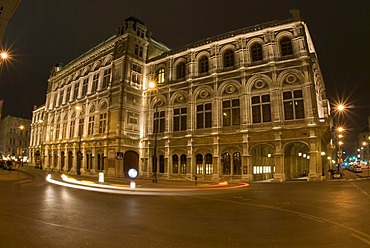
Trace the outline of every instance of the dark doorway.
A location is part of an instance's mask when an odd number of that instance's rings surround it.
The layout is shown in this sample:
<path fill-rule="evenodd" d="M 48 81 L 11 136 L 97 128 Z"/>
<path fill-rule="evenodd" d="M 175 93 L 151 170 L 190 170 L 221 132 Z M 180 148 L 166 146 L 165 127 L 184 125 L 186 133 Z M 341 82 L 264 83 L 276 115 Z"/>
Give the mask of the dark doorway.
<path fill-rule="evenodd" d="M 133 168 L 137 170 L 139 172 L 138 164 L 139 162 L 139 157 L 138 153 L 137 153 L 133 151 L 127 151 L 124 155 L 124 176 L 127 177 L 128 177 L 128 171 Z"/>

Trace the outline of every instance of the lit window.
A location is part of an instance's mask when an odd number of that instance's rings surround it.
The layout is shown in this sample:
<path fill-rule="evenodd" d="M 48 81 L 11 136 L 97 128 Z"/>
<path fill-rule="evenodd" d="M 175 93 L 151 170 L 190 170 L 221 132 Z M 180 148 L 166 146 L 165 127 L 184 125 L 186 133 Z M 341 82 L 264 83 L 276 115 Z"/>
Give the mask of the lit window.
<path fill-rule="evenodd" d="M 165 70 L 162 68 L 158 70 L 157 75 L 157 82 L 159 83 L 163 83 L 165 80 Z"/>
<path fill-rule="evenodd" d="M 203 155 L 201 154 L 197 154 L 196 157 L 196 174 L 203 174 Z"/>

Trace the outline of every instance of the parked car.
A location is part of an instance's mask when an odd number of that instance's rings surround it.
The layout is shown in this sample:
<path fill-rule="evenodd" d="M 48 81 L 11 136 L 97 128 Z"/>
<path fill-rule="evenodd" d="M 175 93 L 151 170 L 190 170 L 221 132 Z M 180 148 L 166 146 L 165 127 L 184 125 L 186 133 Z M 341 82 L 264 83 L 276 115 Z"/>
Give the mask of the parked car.
<path fill-rule="evenodd" d="M 343 176 L 342 172 L 337 170 L 333 170 L 329 171 L 331 172 L 331 178 L 334 179 L 341 179 Z"/>
<path fill-rule="evenodd" d="M 353 168 L 353 172 L 359 173 L 362 172 L 362 167 L 360 165 L 357 165 Z"/>
<path fill-rule="evenodd" d="M 4 161 L 4 163 L 2 165 L 3 168 L 7 170 L 13 170 L 13 165 L 12 161 L 6 160 L 8 161 Z"/>

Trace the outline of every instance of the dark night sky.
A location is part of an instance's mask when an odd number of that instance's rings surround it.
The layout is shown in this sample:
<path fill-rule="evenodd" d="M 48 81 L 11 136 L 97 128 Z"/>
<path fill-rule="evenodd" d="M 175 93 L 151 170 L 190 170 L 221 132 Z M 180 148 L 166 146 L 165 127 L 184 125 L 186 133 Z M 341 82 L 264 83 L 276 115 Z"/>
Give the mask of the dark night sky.
<path fill-rule="evenodd" d="M 333 101 L 345 100 L 353 106 L 346 118 L 346 125 L 350 127 L 352 136 L 367 125 L 367 118 L 370 114 L 370 94 L 369 65 L 370 51 L 369 47 L 370 1 L 356 0 L 242 0 L 225 1 L 205 0 L 189 0 L 185 1 L 163 0 L 152 1 L 138 0 L 133 1 L 119 0 L 31 0 L 23 0 L 11 19 L 2 41 L 2 47 L 10 50 L 13 57 L 10 63 L 4 64 L 0 76 L 0 99 L 4 99 L 3 117 L 9 115 L 31 118 L 33 106 L 44 104 L 48 76 L 52 67 L 59 62 L 67 63 L 114 34 L 117 26 L 127 17 L 135 16 L 145 22 L 155 38 L 171 48 L 175 48 L 205 38 L 244 27 L 279 19 L 286 19 L 291 17 L 289 10 L 294 7 L 300 9 L 302 18 L 308 25 L 318 56 L 329 99 Z"/>

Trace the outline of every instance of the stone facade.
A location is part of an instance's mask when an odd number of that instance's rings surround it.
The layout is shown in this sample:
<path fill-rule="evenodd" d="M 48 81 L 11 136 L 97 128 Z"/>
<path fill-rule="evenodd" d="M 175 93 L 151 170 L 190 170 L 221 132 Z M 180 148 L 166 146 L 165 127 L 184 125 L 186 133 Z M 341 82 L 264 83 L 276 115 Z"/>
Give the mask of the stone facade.
<path fill-rule="evenodd" d="M 24 158 L 24 162 L 26 162 L 29 151 L 28 151 L 30 144 L 30 132 L 31 128 L 30 126 L 31 120 L 24 118 L 11 116 L 7 116 L 0 120 L 0 159 L 17 160 Z"/>
<path fill-rule="evenodd" d="M 323 180 L 327 175 L 328 160 L 321 155 L 330 153 L 329 105 L 315 50 L 306 25 L 296 14 L 292 19 L 261 24 L 208 38 L 172 51 L 151 37 L 145 23 L 133 17 L 127 18 L 117 30 L 118 33 L 68 64 L 55 66 L 48 81 L 48 87 L 42 123 L 43 131 L 40 152 L 45 169 L 60 170 L 71 173 L 94 174 L 104 170 L 107 176 L 118 177 L 126 176 L 130 168 L 138 169 L 140 177 L 171 178 L 209 180 L 239 180 L 250 181 L 270 179 L 276 181 L 290 180 L 304 176 L 311 180 Z M 156 87 L 152 89 L 148 87 L 150 81 L 155 82 Z M 35 116 L 39 109 L 35 109 L 33 123 L 39 122 Z M 157 166 L 153 166 L 153 161 L 157 161 Z"/>

